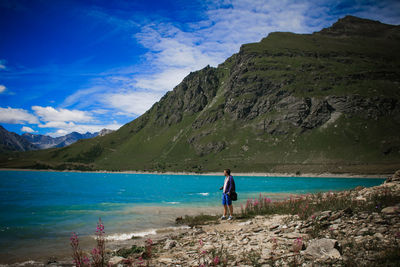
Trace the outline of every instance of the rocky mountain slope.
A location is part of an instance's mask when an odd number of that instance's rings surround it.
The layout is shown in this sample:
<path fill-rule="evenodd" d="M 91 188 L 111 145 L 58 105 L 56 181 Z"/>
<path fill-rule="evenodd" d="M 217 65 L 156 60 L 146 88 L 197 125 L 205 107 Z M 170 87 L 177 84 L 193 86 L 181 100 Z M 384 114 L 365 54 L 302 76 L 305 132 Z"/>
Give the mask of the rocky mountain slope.
<path fill-rule="evenodd" d="M 26 140 L 16 133 L 7 131 L 5 128 L 0 125 L 0 152 L 11 151 L 22 151 L 35 150 L 39 148 Z"/>
<path fill-rule="evenodd" d="M 389 173 L 400 167 L 400 59 L 400 27 L 369 20 L 347 16 L 328 28 L 312 34 L 297 34 L 285 32 L 272 33 L 258 43 L 244 44 L 239 51 L 216 68 L 210 67 L 189 74 L 184 80 L 144 114 L 115 132 L 103 137 L 80 142 L 70 147 L 33 155 L 28 153 L 0 164 L 4 166 L 50 168 L 72 168 L 118 170 L 177 171 L 216 171 L 228 167 L 243 172 L 320 172 Z"/>

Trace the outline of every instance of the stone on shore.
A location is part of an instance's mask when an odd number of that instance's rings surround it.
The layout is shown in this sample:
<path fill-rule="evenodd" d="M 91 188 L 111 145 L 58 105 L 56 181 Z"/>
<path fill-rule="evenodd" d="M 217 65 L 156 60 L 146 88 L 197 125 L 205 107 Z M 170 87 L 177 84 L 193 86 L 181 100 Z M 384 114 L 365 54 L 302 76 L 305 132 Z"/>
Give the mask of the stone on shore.
<path fill-rule="evenodd" d="M 305 251 L 301 253 L 307 258 L 323 261 L 331 259 L 337 260 L 341 260 L 341 255 L 337 248 L 339 248 L 339 246 L 337 240 L 325 238 L 321 238 L 323 239 L 318 239 L 310 240 L 308 245 Z"/>
<path fill-rule="evenodd" d="M 385 183 L 398 182 L 400 182 L 400 170 L 397 171 L 390 177 L 386 179 Z"/>
<path fill-rule="evenodd" d="M 177 242 L 174 240 L 168 240 L 165 242 L 164 249 L 167 250 L 171 249 L 176 246 Z"/>
<path fill-rule="evenodd" d="M 389 206 L 391 207 L 387 207 L 381 210 L 382 213 L 389 214 L 395 214 L 400 213 L 400 207 L 398 206 Z"/>
<path fill-rule="evenodd" d="M 126 259 L 120 256 L 115 256 L 111 258 L 110 259 L 108 262 L 109 265 L 114 266 L 118 265 L 118 264 L 122 263 L 123 259 L 124 260 Z"/>

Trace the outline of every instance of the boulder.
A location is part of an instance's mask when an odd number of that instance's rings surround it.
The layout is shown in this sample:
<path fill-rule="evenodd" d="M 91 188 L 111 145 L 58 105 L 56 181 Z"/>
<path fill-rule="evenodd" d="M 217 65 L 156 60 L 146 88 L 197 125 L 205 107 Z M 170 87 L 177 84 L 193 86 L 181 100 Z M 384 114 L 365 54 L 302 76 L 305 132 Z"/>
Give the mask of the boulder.
<path fill-rule="evenodd" d="M 111 260 L 108 261 L 108 265 L 113 266 L 120 264 L 123 260 L 124 260 L 126 259 L 120 256 L 115 256 L 109 259 Z"/>
<path fill-rule="evenodd" d="M 341 256 L 339 250 L 340 248 L 338 243 L 337 240 L 325 238 L 321 238 L 323 239 L 314 239 L 310 241 L 308 245 L 306 250 L 301 253 L 307 258 L 315 260 L 322 260 L 322 261 L 330 259 L 336 260 L 340 260 Z"/>
<path fill-rule="evenodd" d="M 358 196 L 358 198 L 357 196 L 355 200 L 363 202 L 367 201 L 367 199 L 366 198 L 362 196 Z"/>
<path fill-rule="evenodd" d="M 167 240 L 165 243 L 164 249 L 167 250 L 168 250 L 176 246 L 176 241 L 174 240 Z"/>
<path fill-rule="evenodd" d="M 387 214 L 393 214 L 400 213 L 400 208 L 397 206 L 389 206 L 391 207 L 387 207 L 381 210 L 382 213 Z"/>
<path fill-rule="evenodd" d="M 160 258 L 159 257 L 158 262 L 161 263 L 168 265 L 173 263 L 173 260 L 169 258 Z"/>
<path fill-rule="evenodd" d="M 385 183 L 396 182 L 400 182 L 400 170 L 397 170 L 392 176 L 387 178 L 385 182 Z"/>

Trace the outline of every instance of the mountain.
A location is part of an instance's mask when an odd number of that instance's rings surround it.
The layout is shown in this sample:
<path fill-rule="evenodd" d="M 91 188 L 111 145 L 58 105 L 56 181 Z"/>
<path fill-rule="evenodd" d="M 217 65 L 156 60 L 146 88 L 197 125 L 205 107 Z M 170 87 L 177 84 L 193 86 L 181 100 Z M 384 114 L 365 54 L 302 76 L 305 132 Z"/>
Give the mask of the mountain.
<path fill-rule="evenodd" d="M 5 128 L 0 125 L 0 152 L 17 151 L 22 151 L 35 150 L 39 148 L 37 147 L 26 140 L 17 134 L 16 133 L 7 131 Z"/>
<path fill-rule="evenodd" d="M 45 151 L 19 153 L 19 158 L 0 161 L 0 166 L 36 168 L 103 170 L 182 171 L 202 172 L 211 171 L 221 171 L 225 168 L 230 168 L 237 172 L 281 172 L 390 173 L 400 167 L 400 27 L 347 15 L 328 28 L 312 34 L 296 34 L 288 32 L 273 32 L 259 42 L 242 45 L 239 52 L 233 55 L 216 68 L 208 66 L 201 70 L 191 73 L 171 91 L 167 93 L 143 115 L 114 132 L 102 137 L 79 141 L 67 147 Z"/>
<path fill-rule="evenodd" d="M 59 148 L 67 146 L 74 143 L 79 140 L 92 138 L 98 136 L 103 136 L 112 132 L 114 130 L 103 129 L 99 132 L 93 133 L 88 132 L 84 134 L 81 134 L 77 132 L 73 132 L 64 136 L 57 137 L 53 137 L 44 135 L 37 134 L 25 133 L 21 135 L 12 132 L 8 132 L 4 127 L 0 126 L 0 141 L 1 151 L 25 151 L 42 149 L 55 148 Z"/>
<path fill-rule="evenodd" d="M 54 137 L 54 138 L 50 136 L 25 133 L 21 135 L 22 137 L 40 149 L 45 149 L 55 147 L 64 147 L 74 143 L 79 140 L 82 139 L 86 139 L 95 137 L 99 134 L 97 133 L 93 133 L 93 134 L 88 132 L 84 134 L 81 134 L 77 132 L 73 132 L 64 136 L 56 137 Z"/>

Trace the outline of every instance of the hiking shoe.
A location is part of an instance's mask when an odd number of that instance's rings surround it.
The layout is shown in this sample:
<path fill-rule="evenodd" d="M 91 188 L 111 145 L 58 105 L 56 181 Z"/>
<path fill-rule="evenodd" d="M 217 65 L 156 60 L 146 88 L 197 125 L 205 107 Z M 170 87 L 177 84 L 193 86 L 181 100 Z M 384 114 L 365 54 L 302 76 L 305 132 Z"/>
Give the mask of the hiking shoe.
<path fill-rule="evenodd" d="M 224 216 L 223 216 L 219 219 L 224 220 L 227 218 Z"/>
<path fill-rule="evenodd" d="M 233 220 L 233 217 L 231 216 L 229 216 L 227 220 Z"/>

